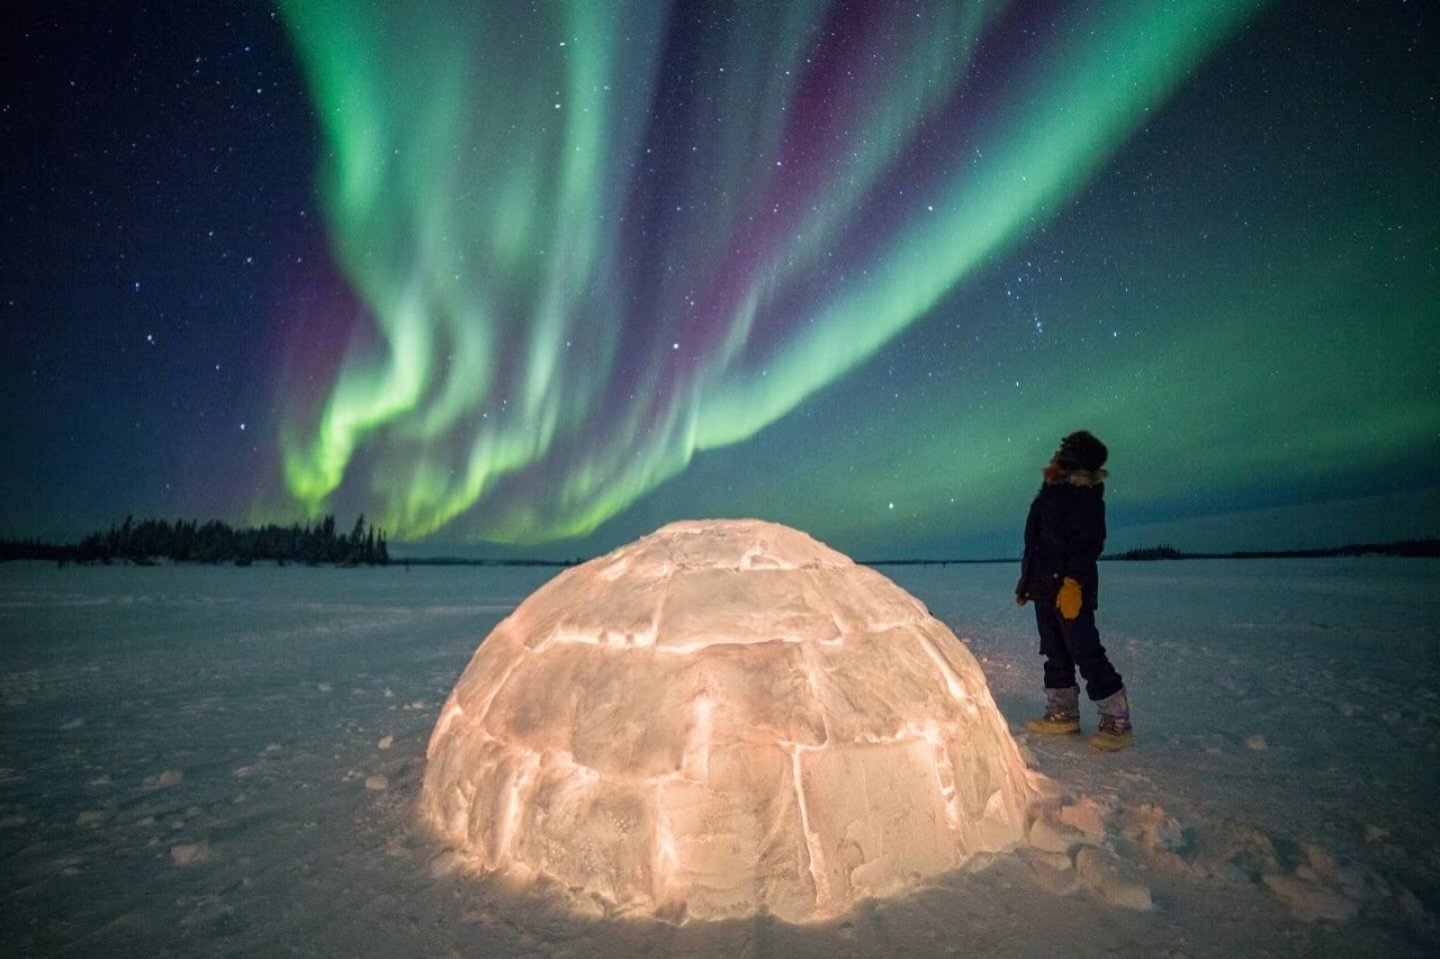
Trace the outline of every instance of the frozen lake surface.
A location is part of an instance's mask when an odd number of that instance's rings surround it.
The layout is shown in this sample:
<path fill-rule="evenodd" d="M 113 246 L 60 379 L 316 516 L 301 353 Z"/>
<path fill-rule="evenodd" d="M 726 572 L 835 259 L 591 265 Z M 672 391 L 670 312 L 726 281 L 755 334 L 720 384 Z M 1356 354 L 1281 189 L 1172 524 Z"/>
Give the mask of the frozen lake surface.
<path fill-rule="evenodd" d="M 1369 559 L 1105 563 L 1099 619 L 1103 637 L 1130 690 L 1138 745 L 1124 754 L 1098 755 L 1077 738 L 1037 741 L 1019 730 L 1042 702 L 1032 614 L 1012 605 L 1013 566 L 882 567 L 971 646 L 1029 763 L 1105 816 L 1099 844 L 1153 894 L 1151 911 L 1125 910 L 1034 857 L 1018 854 L 921 884 L 904 898 L 868 903 L 832 923 L 798 928 L 770 919 L 674 926 L 624 916 L 578 920 L 459 872 L 414 819 L 427 739 L 443 701 L 485 633 L 556 570 L 475 568 L 362 569 L 0 566 L 0 954 L 52 956 L 333 955 L 1055 955 L 1422 955 L 1439 951 L 1440 835 L 1435 799 L 1440 760 L 1440 561 Z"/>

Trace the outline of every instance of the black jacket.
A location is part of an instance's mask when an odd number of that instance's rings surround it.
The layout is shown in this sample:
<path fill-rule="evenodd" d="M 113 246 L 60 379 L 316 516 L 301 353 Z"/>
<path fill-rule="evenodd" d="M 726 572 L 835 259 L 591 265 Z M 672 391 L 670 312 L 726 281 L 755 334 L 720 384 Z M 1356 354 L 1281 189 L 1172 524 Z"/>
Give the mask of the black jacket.
<path fill-rule="evenodd" d="M 1098 561 L 1106 536 L 1103 483 L 1092 485 L 1077 485 L 1063 479 L 1059 482 L 1043 485 L 1031 504 L 1025 527 L 1021 574 L 1016 586 L 1016 596 L 1043 602 L 1053 602 L 1064 578 L 1072 578 L 1080 583 L 1086 607 L 1098 608 Z"/>

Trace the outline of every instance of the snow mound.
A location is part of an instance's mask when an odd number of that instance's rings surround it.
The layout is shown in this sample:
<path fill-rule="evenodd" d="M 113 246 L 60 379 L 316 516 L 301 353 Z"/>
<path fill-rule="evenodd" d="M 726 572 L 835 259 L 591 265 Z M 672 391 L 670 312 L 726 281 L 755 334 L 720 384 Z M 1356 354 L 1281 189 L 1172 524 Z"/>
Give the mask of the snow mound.
<path fill-rule="evenodd" d="M 919 601 L 881 575 L 791 528 L 748 520 L 680 522 L 561 574 L 531 595 L 484 640 L 444 706 L 429 743 L 420 814 L 472 862 L 523 881 L 550 880 L 590 907 L 716 920 L 767 911 L 791 922 L 821 919 L 843 912 L 861 897 L 891 894 L 913 879 L 958 867 L 979 852 L 996 851 L 1022 842 L 1032 790 L 1023 763 L 974 657 Z"/>

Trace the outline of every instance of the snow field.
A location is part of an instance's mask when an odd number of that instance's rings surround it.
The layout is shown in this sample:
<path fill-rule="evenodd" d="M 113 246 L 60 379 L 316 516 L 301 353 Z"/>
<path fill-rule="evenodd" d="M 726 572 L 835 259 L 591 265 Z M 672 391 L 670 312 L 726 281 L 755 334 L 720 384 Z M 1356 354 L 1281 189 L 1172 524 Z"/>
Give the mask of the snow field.
<path fill-rule="evenodd" d="M 1037 740 L 1018 731 L 1041 703 L 1033 619 L 1010 602 L 1013 566 L 894 567 L 882 569 L 966 642 L 1030 764 L 1056 784 L 1036 805 L 1024 848 L 924 880 L 896 899 L 868 900 L 824 923 L 796 926 L 769 916 L 678 925 L 610 915 L 576 917 L 554 907 L 559 897 L 518 893 L 499 878 L 476 877 L 418 821 L 427 738 L 478 640 L 555 572 L 541 569 L 65 568 L 31 564 L 0 565 L 0 942 L 4 955 L 399 954 L 574 955 L 1047 955 L 1061 943 L 1072 955 L 1433 954 L 1440 945 L 1435 922 L 1440 856 L 1431 783 L 1440 746 L 1440 563 L 1365 559 L 1102 564 L 1101 633 L 1132 694 L 1138 745 L 1112 757 L 1090 752 L 1079 738 Z"/>

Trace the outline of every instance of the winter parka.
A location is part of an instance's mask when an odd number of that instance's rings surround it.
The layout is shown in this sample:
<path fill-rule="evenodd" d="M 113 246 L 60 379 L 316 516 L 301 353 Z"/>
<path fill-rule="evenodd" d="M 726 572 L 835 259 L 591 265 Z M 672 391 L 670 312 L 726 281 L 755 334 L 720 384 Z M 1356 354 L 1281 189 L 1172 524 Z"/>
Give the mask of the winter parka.
<path fill-rule="evenodd" d="M 1025 527 L 1021 574 L 1016 586 L 1016 597 L 1053 604 L 1064 578 L 1073 578 L 1081 585 L 1084 604 L 1091 609 L 1098 608 L 1098 561 L 1106 536 L 1103 471 L 1098 471 L 1098 477 L 1071 475 L 1044 484 L 1031 504 Z"/>

